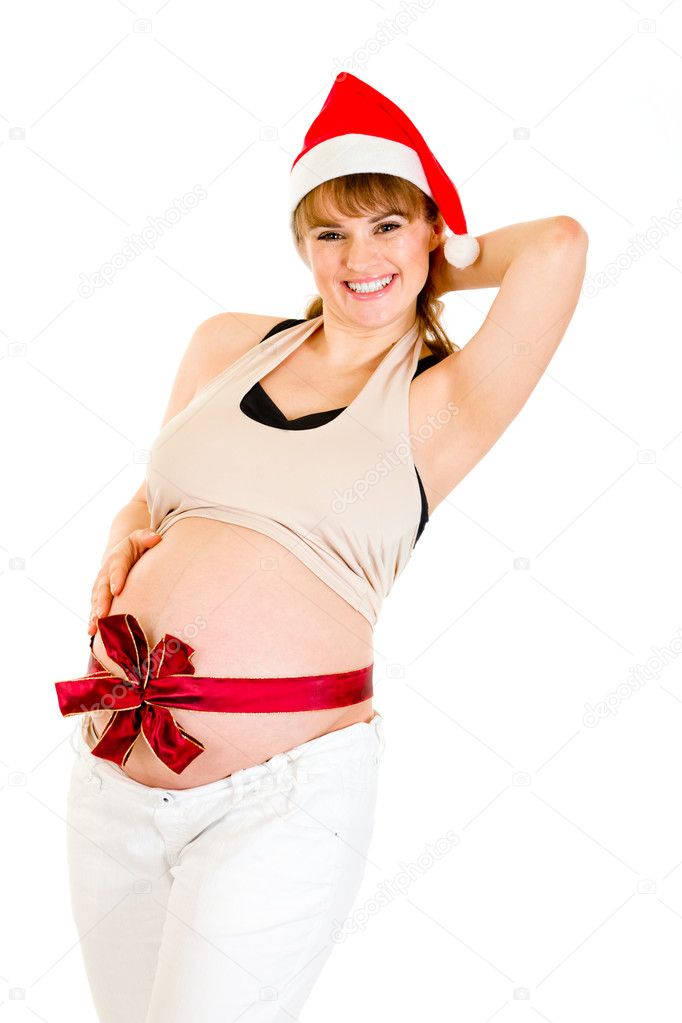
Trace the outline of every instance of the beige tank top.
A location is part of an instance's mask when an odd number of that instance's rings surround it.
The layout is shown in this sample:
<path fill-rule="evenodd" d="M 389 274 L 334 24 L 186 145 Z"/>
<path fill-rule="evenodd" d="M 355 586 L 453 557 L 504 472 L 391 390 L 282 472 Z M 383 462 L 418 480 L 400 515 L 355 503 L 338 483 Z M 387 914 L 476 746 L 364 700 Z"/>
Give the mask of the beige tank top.
<path fill-rule="evenodd" d="M 181 411 L 164 425 L 152 444 L 146 475 L 152 529 L 163 535 L 176 521 L 191 516 L 213 519 L 250 528 L 276 540 L 374 625 L 383 601 L 410 558 L 420 522 L 421 493 L 409 442 L 409 390 L 423 344 L 417 322 L 392 345 L 355 399 L 331 421 L 305 430 L 283 430 L 255 421 L 239 408 L 244 394 L 307 339 L 324 320 L 320 315 L 263 340 L 207 383 Z"/>

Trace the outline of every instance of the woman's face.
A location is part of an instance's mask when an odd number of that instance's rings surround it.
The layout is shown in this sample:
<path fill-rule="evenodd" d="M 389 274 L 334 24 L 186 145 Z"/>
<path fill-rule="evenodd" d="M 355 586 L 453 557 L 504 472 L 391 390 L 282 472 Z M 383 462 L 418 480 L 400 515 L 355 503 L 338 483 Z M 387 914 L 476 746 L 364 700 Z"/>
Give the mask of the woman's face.
<path fill-rule="evenodd" d="M 326 311 L 340 318 L 371 323 L 391 320 L 415 306 L 417 297 L 424 285 L 429 271 L 429 254 L 438 244 L 443 235 L 441 219 L 433 226 L 420 217 L 410 222 L 402 215 L 384 214 L 345 218 L 332 213 L 329 223 L 309 230 L 303 241 L 301 254 L 311 270 Z M 357 292 L 348 287 L 348 280 L 352 283 L 368 283 L 379 289 Z"/>

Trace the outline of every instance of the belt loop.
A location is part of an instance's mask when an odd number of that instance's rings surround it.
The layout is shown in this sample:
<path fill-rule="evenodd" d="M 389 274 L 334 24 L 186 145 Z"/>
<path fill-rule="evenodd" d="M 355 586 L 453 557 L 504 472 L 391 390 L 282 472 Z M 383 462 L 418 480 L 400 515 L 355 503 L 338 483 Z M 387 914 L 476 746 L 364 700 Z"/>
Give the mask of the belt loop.
<path fill-rule="evenodd" d="M 103 786 L 103 780 L 102 776 L 94 762 L 88 764 L 89 773 L 86 780 L 90 784 L 95 786 L 97 790 L 102 790 Z M 97 760 L 93 756 L 92 761 Z"/>
<path fill-rule="evenodd" d="M 307 768 L 296 760 L 291 765 L 291 771 L 293 772 L 291 776 L 295 785 L 302 784 L 307 784 L 309 780 L 309 774 Z"/>

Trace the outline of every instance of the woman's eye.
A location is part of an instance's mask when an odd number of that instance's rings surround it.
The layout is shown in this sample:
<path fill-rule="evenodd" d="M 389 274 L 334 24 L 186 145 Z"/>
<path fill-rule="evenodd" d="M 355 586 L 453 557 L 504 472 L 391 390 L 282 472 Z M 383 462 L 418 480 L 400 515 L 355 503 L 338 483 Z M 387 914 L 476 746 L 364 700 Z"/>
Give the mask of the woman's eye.
<path fill-rule="evenodd" d="M 335 232 L 328 232 L 319 237 L 318 240 L 329 241 L 333 235 L 337 237 L 339 235 Z M 402 225 L 394 223 L 387 223 L 385 224 L 380 224 L 378 230 L 387 227 L 398 228 Z M 394 233 L 392 232 L 382 232 L 380 233 Z"/>

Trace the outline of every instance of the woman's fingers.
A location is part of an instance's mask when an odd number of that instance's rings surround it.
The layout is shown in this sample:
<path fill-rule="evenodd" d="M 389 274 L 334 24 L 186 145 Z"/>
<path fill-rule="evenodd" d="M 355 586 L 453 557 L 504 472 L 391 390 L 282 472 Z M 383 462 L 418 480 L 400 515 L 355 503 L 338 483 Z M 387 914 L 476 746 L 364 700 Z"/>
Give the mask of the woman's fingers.
<path fill-rule="evenodd" d="M 93 635 L 97 630 L 97 620 L 109 613 L 113 597 L 118 596 L 122 591 L 133 564 L 151 547 L 155 545 L 162 539 L 161 535 L 149 529 L 143 529 L 135 531 L 119 543 L 106 560 L 106 567 L 101 568 L 91 592 L 91 614 L 88 624 L 88 634 Z"/>
<path fill-rule="evenodd" d="M 142 529 L 131 535 L 131 539 L 134 539 L 139 548 L 136 552 L 139 557 L 147 549 L 155 544 L 163 538 L 160 535 L 148 529 Z"/>
<path fill-rule="evenodd" d="M 101 577 L 96 586 L 94 596 L 91 603 L 91 615 L 88 628 L 89 634 L 94 634 L 97 628 L 97 619 L 107 616 L 110 609 L 113 596 L 119 592 L 113 580 L 117 580 L 121 589 L 124 577 L 123 573 L 119 571 L 114 575 Z"/>

